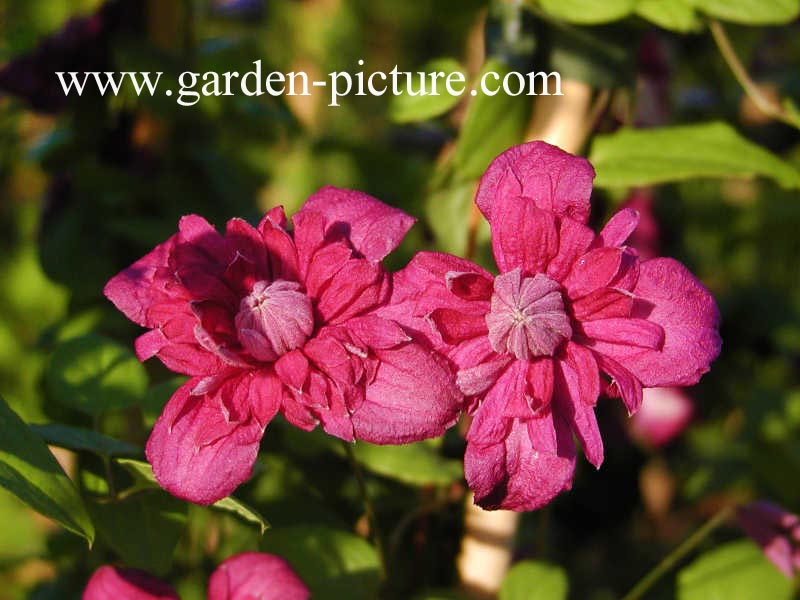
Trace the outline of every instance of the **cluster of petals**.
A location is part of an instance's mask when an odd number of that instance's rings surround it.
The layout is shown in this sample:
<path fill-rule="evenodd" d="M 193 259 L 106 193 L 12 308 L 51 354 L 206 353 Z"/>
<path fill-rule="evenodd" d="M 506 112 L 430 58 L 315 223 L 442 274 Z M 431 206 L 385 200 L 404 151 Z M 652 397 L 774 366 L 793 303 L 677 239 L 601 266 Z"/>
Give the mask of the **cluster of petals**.
<path fill-rule="evenodd" d="M 737 515 L 739 523 L 744 531 L 762 548 L 766 557 L 788 578 L 793 578 L 800 573 L 800 517 L 768 501 L 760 500 L 745 505 L 739 508 Z"/>
<path fill-rule="evenodd" d="M 136 340 L 135 349 L 141 361 L 156 356 L 171 370 L 191 376 L 167 403 L 148 440 L 146 453 L 159 483 L 174 495 L 204 505 L 225 497 L 250 476 L 266 426 L 280 412 L 291 424 L 308 431 L 319 425 L 328 433 L 350 442 L 357 439 L 380 444 L 400 444 L 440 435 L 457 420 L 461 401 L 448 360 L 395 321 L 378 313 L 391 296 L 392 278 L 380 261 L 398 245 L 415 220 L 402 212 L 362 193 L 327 187 L 314 194 L 293 217 L 291 228 L 281 208 L 272 209 L 255 228 L 239 218 L 230 220 L 223 235 L 200 216 L 182 217 L 177 233 L 109 281 L 103 292 L 128 318 L 149 330 Z"/>
<path fill-rule="evenodd" d="M 210 576 L 207 600 L 251 600 L 257 598 L 263 600 L 307 600 L 310 596 L 309 590 L 284 559 L 270 554 L 250 552 L 236 555 L 224 561 Z M 179 596 L 169 584 L 145 572 L 131 569 L 123 569 L 105 565 L 96 570 L 88 582 L 83 594 L 83 600 L 180 600 Z"/>
<path fill-rule="evenodd" d="M 542 506 L 571 486 L 576 460 L 575 436 L 591 464 L 600 467 L 604 447 L 593 410 L 601 394 L 621 398 L 631 415 L 640 408 L 643 387 L 694 385 L 720 351 L 719 312 L 711 295 L 683 265 L 666 257 L 642 261 L 626 241 L 638 224 L 637 211 L 623 208 L 613 216 L 598 235 L 587 226 L 594 172 L 589 162 L 540 141 L 511 148 L 494 160 L 481 180 L 475 201 L 491 227 L 493 253 L 500 274 L 495 276 L 472 262 L 445 253 L 419 252 L 404 270 L 395 275 L 392 302 L 380 313 L 423 335 L 457 367 L 457 383 L 472 417 L 465 456 L 465 475 L 479 505 L 491 509 L 533 510 Z"/>

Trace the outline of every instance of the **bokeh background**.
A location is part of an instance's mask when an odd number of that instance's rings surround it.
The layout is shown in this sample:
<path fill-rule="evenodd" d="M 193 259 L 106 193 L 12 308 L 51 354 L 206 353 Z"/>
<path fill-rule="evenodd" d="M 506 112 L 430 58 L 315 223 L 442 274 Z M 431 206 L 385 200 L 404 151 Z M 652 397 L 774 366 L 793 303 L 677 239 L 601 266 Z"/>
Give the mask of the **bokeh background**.
<path fill-rule="evenodd" d="M 564 598 L 596 599 L 617 598 L 684 538 L 726 504 L 762 497 L 800 511 L 800 145 L 794 100 L 800 100 L 800 33 L 796 2 L 675 0 L 586 2 L 453 0 L 5 0 L 0 2 L 0 393 L 13 410 L 46 440 L 80 488 L 97 531 L 94 546 L 27 508 L 16 496 L 0 490 L 0 599 L 77 598 L 91 570 L 108 561 L 139 567 L 166 577 L 186 599 L 202 598 L 210 570 L 233 552 L 260 548 L 285 555 L 311 585 L 315 598 L 399 598 L 459 598 L 455 561 L 464 533 L 463 441 L 456 429 L 440 440 L 397 449 L 357 446 L 380 525 L 389 572 L 383 584 L 351 466 L 338 443 L 276 423 L 269 426 L 255 477 L 235 494 L 273 525 L 262 537 L 258 516 L 190 506 L 156 490 L 116 457 L 142 458 L 140 449 L 160 408 L 180 381 L 154 361 L 140 367 L 130 352 L 137 332 L 101 295 L 105 281 L 173 233 L 180 215 L 197 212 L 218 226 L 234 215 L 256 221 L 265 210 L 282 203 L 290 214 L 325 183 L 359 189 L 407 211 L 420 220 L 389 263 L 396 269 L 422 248 L 469 256 L 493 270 L 487 233 L 471 205 L 477 180 L 493 156 L 512 144 L 543 137 L 591 158 L 599 171 L 591 218 L 598 225 L 626 201 L 642 211 L 644 224 L 634 242 L 641 251 L 673 255 L 689 266 L 714 293 L 722 310 L 724 351 L 699 386 L 686 391 L 693 418 L 665 436 L 632 429 L 619 401 L 600 400 L 598 415 L 607 453 L 600 472 L 581 461 L 572 490 L 541 511 L 523 515 L 513 542 L 513 559 L 530 561 L 504 589 L 505 598 Z M 188 109 L 163 95 L 138 97 L 127 87 L 119 97 L 64 98 L 54 71 L 165 71 L 164 80 L 175 82 L 180 71 L 247 71 L 258 58 L 266 71 L 304 71 L 316 78 L 332 71 L 383 70 L 460 69 L 473 81 L 484 68 L 560 71 L 565 96 L 438 99 L 347 96 L 335 109 L 324 94 L 291 98 L 211 97 Z M 718 529 L 652 591 L 652 598 L 703 598 L 722 588 L 727 598 L 792 598 L 792 588 L 732 522 Z M 755 89 L 746 95 L 719 46 L 729 40 Z M 103 433 L 125 444 L 109 448 L 85 432 Z"/>

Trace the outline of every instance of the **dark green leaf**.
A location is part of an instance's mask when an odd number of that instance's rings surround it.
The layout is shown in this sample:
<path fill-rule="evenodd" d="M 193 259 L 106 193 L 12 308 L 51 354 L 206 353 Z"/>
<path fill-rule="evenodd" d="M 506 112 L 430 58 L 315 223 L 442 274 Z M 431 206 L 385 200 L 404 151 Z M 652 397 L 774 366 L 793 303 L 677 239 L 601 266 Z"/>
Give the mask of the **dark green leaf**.
<path fill-rule="evenodd" d="M 426 120 L 443 114 L 452 108 L 459 102 L 461 95 L 451 95 L 447 93 L 446 81 L 448 77 L 453 77 L 451 86 L 453 90 L 466 89 L 467 83 L 465 72 L 463 68 L 454 58 L 441 58 L 428 62 L 417 70 L 425 74 L 426 95 L 420 94 L 420 82 L 414 77 L 412 84 L 412 91 L 418 95 L 411 95 L 408 91 L 407 87 L 403 86 L 401 95 L 391 97 L 390 116 L 393 121 L 399 123 L 406 123 Z M 443 73 L 445 77 L 437 79 L 436 86 L 437 95 L 431 95 L 430 73 Z M 457 82 L 454 73 L 460 73 L 463 79 Z"/>
<path fill-rule="evenodd" d="M 800 172 L 773 154 L 741 136 L 730 126 L 720 121 L 706 124 L 668 127 L 637 130 L 625 129 L 613 134 L 595 137 L 589 157 L 597 172 L 596 185 L 603 187 L 619 187 L 642 186 L 695 178 L 751 178 L 758 175 L 770 177 L 786 188 L 800 187 Z"/>
<path fill-rule="evenodd" d="M 117 553 L 126 565 L 162 575 L 170 570 L 173 552 L 179 540 L 186 523 L 187 505 L 178 499 L 158 490 L 140 492 L 120 502 L 90 503 L 90 510 L 100 538 Z"/>
<path fill-rule="evenodd" d="M 62 424 L 53 423 L 40 425 L 31 425 L 31 429 L 45 440 L 48 444 L 77 451 L 89 451 L 104 456 L 133 455 L 142 454 L 141 448 L 129 443 L 117 440 L 94 431 Z"/>
<path fill-rule="evenodd" d="M 788 600 L 793 597 L 791 581 L 766 559 L 761 549 L 748 539 L 725 544 L 703 555 L 678 573 L 678 591 L 677 596 L 679 600 L 707 600 L 711 599 L 732 600 L 750 600 L 760 598 L 775 600 Z"/>
<path fill-rule="evenodd" d="M 284 557 L 308 586 L 314 600 L 372 600 L 376 598 L 380 580 L 380 569 L 378 556 L 374 548 L 363 539 L 348 532 L 327 527 L 302 525 L 272 530 L 262 539 L 261 550 Z"/>
<path fill-rule="evenodd" d="M 513 566 L 509 571 L 504 580 L 499 595 L 499 600 L 566 600 L 568 592 L 568 579 L 563 569 L 557 566 L 535 561 L 522 561 Z"/>
<path fill-rule="evenodd" d="M 243 520 L 258 526 L 262 535 L 271 526 L 256 510 L 239 500 L 229 496 L 211 505 L 213 508 L 234 514 Z"/>
<path fill-rule="evenodd" d="M 86 538 L 91 545 L 94 538 L 94 528 L 79 493 L 41 439 L 9 408 L 5 401 L 0 398 L 0 485 L 14 494 L 35 510 L 57 522 L 70 531 Z"/>
<path fill-rule="evenodd" d="M 67 341 L 56 348 L 46 373 L 48 387 L 55 400 L 65 405 L 94 416 L 113 410 L 123 409 L 141 402 L 148 386 L 148 376 L 143 366 L 129 349 L 109 339 L 94 334 Z"/>
<path fill-rule="evenodd" d="M 696 8 L 713 17 L 746 25 L 785 24 L 796 18 L 800 12 L 800 0 L 690 0 Z"/>

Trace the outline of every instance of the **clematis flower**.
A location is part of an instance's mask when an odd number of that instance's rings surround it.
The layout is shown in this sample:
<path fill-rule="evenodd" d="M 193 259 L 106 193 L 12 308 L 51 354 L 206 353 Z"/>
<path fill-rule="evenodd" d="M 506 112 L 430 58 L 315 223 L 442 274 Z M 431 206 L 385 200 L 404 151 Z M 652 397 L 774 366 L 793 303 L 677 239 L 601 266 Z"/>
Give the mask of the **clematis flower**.
<path fill-rule="evenodd" d="M 540 141 L 513 147 L 495 159 L 482 178 L 475 201 L 491 227 L 493 252 L 500 274 L 495 276 L 469 261 L 440 253 L 420 252 L 396 277 L 392 303 L 381 313 L 424 335 L 458 367 L 457 382 L 473 418 L 466 437 L 465 475 L 479 505 L 491 509 L 535 510 L 571 486 L 576 459 L 575 435 L 589 461 L 599 469 L 603 459 L 603 444 L 593 410 L 601 393 L 622 399 L 631 415 L 640 407 L 643 387 L 693 385 L 720 351 L 719 314 L 712 296 L 681 263 L 664 258 L 642 261 L 625 242 L 638 223 L 635 210 L 620 210 L 597 235 L 587 225 L 594 172 L 589 162 Z"/>
<path fill-rule="evenodd" d="M 257 598 L 261 600 L 307 600 L 310 596 L 309 590 L 294 572 L 288 563 L 280 557 L 269 554 L 251 552 L 237 555 L 226 560 L 215 570 L 209 581 L 208 600 L 249 600 Z"/>
<path fill-rule="evenodd" d="M 96 570 L 88 582 L 82 596 L 82 600 L 107 600 L 111 598 L 118 600 L 179 600 L 179 597 L 170 585 L 142 571 L 131 569 L 120 569 L 105 565 Z"/>
<path fill-rule="evenodd" d="M 650 447 L 660 447 L 666 445 L 681 434 L 691 421 L 694 411 L 694 406 L 689 396 L 685 394 L 681 388 L 668 387 L 648 388 L 643 390 L 643 399 L 641 407 L 630 419 L 630 433 L 632 437 Z"/>
<path fill-rule="evenodd" d="M 130 319 L 150 330 L 136 340 L 135 348 L 140 361 L 156 356 L 171 370 L 192 376 L 168 401 L 147 442 L 146 453 L 159 483 L 176 496 L 206 505 L 226 496 L 250 476 L 266 426 L 279 411 L 294 426 L 310 431 L 319 423 L 327 433 L 348 441 L 359 439 L 378 444 L 404 443 L 441 435 L 457 418 L 461 400 L 448 362 L 398 324 L 376 312 L 391 296 L 392 279 L 379 262 L 397 246 L 414 221 L 411 217 L 364 194 L 328 187 L 314 194 L 294 217 L 291 233 L 282 208 L 272 209 L 255 228 L 239 218 L 229 221 L 223 236 L 200 216 L 184 216 L 175 235 L 115 277 L 105 287 L 105 295 Z"/>
<path fill-rule="evenodd" d="M 791 579 L 800 571 L 800 517 L 770 502 L 762 500 L 750 503 L 739 508 L 737 516 L 739 523 L 747 535 L 751 537 L 763 550 L 767 558 L 787 577 Z"/>

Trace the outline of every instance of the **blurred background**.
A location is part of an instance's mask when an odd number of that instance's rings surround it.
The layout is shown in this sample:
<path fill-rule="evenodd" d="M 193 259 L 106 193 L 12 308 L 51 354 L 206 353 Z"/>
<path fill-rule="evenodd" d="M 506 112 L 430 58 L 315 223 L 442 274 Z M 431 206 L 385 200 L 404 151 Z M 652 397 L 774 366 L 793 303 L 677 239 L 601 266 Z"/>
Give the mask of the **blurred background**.
<path fill-rule="evenodd" d="M 218 226 L 234 215 L 256 221 L 268 208 L 282 204 L 290 215 L 320 186 L 330 184 L 364 190 L 420 219 L 388 266 L 399 269 L 417 250 L 436 249 L 470 257 L 493 270 L 487 230 L 471 206 L 476 182 L 494 155 L 523 140 L 544 138 L 591 159 L 598 171 L 592 218 L 597 226 L 625 202 L 644 216 L 632 243 L 645 255 L 665 254 L 682 260 L 714 292 L 723 314 L 723 353 L 698 387 L 680 392 L 663 390 L 645 399 L 646 415 L 631 424 L 619 402 L 602 400 L 597 408 L 607 456 L 600 472 L 580 461 L 573 490 L 540 511 L 523 515 L 513 536 L 512 556 L 532 569 L 505 586 L 505 598 L 564 598 L 617 598 L 701 523 L 730 502 L 766 497 L 792 511 L 800 511 L 800 172 L 798 113 L 791 99 L 800 100 L 800 31 L 796 2 L 585 1 L 389 0 L 0 0 L 0 393 L 12 408 L 44 438 L 82 489 L 98 534 L 93 547 L 33 512 L 14 496 L 0 489 L 0 599 L 77 598 L 90 572 L 100 564 L 117 561 L 162 575 L 177 586 L 184 599 L 202 598 L 208 573 L 232 552 L 260 548 L 287 556 L 319 598 L 406 598 L 459 598 L 455 561 L 464 535 L 463 442 L 455 429 L 441 440 L 395 449 L 357 447 L 378 516 L 389 573 L 381 584 L 378 553 L 364 538 L 367 527 L 355 480 L 341 447 L 321 435 L 300 433 L 278 422 L 268 428 L 256 476 L 236 494 L 273 525 L 262 537 L 256 518 L 188 505 L 152 488 L 125 498 L 114 490 L 137 485 L 136 471 L 114 457 L 139 455 L 152 423 L 179 380 L 154 361 L 141 367 L 130 352 L 137 332 L 101 295 L 106 280 L 174 232 L 180 215 L 197 212 Z M 316 79 L 332 71 L 382 70 L 461 70 L 473 83 L 483 69 L 560 72 L 564 96 L 430 98 L 346 96 L 335 109 L 323 93 L 309 97 L 209 97 L 189 109 L 162 95 L 64 96 L 54 71 L 163 71 L 167 83 L 184 71 L 247 71 L 260 58 L 265 71 L 304 71 Z M 648 598 L 704 598 L 715 576 L 730 583 L 726 598 L 791 598 L 791 585 L 729 524 L 719 529 Z M 92 430 L 126 443 L 110 449 L 73 435 Z M 507 595 L 550 577 L 556 587 L 542 595 Z"/>

